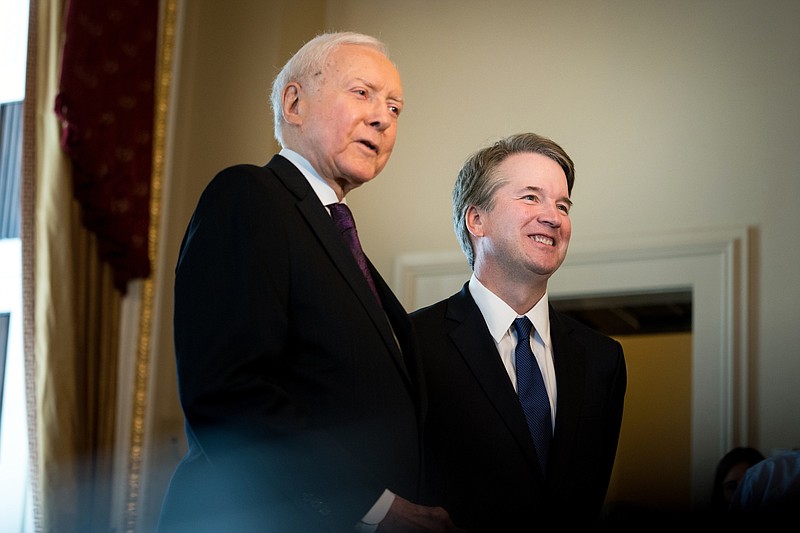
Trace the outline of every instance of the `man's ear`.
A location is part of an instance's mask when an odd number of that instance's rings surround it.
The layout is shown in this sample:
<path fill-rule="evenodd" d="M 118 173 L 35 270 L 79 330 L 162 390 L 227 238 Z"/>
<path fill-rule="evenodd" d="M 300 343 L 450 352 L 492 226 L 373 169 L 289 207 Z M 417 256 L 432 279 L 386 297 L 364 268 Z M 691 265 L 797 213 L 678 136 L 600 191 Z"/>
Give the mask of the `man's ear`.
<path fill-rule="evenodd" d="M 478 209 L 476 206 L 471 206 L 466 210 L 465 217 L 466 227 L 471 234 L 476 237 L 480 237 L 484 235 L 484 231 L 482 225 L 482 219 Z"/>
<path fill-rule="evenodd" d="M 282 110 L 285 121 L 290 124 L 298 125 L 301 123 L 302 119 L 299 112 L 299 107 L 301 96 L 302 88 L 298 82 L 292 82 L 287 84 L 282 93 Z"/>

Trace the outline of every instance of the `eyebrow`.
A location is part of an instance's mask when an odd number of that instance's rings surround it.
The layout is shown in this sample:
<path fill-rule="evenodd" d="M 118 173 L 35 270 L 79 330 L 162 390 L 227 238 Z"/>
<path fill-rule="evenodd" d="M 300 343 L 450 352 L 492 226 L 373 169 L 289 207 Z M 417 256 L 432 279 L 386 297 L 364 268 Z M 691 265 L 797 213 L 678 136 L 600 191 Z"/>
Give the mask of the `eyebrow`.
<path fill-rule="evenodd" d="M 377 91 L 376 84 L 362 77 L 356 76 L 353 81 L 358 81 L 372 90 Z M 387 98 L 390 100 L 403 104 L 404 102 L 403 98 L 389 94 Z"/>
<path fill-rule="evenodd" d="M 524 190 L 528 190 L 543 194 L 543 191 L 541 187 L 535 186 L 526 186 Z M 571 207 L 573 203 L 569 197 L 562 197 L 557 200 L 564 203 L 565 203 Z"/>

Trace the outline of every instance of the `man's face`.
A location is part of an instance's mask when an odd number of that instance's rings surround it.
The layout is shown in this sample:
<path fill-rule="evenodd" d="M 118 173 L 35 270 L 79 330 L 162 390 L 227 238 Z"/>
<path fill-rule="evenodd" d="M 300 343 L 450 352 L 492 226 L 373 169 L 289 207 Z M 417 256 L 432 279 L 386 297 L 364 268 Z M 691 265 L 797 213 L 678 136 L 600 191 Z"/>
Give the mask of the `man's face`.
<path fill-rule="evenodd" d="M 363 46 L 344 45 L 332 53 L 327 64 L 316 80 L 305 83 L 299 109 L 302 119 L 300 141 L 302 148 L 301 152 L 326 180 L 335 182 L 346 192 L 374 178 L 386 165 L 395 143 L 398 117 L 402 107 L 402 86 L 398 71 L 386 57 L 377 51 Z"/>
<path fill-rule="evenodd" d="M 497 167 L 497 177 L 505 183 L 496 190 L 494 207 L 491 211 L 477 210 L 481 224 L 473 229 L 480 236 L 476 241 L 476 267 L 489 268 L 495 276 L 517 281 L 547 280 L 558 269 L 565 259 L 571 235 L 570 202 L 565 174 L 560 165 L 548 157 L 535 153 L 518 153 L 510 156 Z"/>

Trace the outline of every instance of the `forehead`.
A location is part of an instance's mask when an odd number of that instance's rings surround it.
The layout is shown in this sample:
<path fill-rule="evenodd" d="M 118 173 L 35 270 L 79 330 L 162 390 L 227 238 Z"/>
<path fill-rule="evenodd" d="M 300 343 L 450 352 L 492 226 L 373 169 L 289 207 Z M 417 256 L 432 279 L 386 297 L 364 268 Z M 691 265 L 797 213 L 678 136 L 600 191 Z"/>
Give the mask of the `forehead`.
<path fill-rule="evenodd" d="M 343 81 L 349 81 L 353 79 L 359 79 L 381 88 L 385 88 L 394 93 L 402 93 L 402 86 L 399 73 L 393 63 L 382 53 L 372 48 L 361 45 L 346 44 L 338 47 L 330 54 L 326 67 L 329 75 L 334 76 Z"/>
<path fill-rule="evenodd" d="M 523 152 L 510 155 L 497 166 L 497 176 L 514 186 L 518 186 L 546 188 L 556 191 L 560 194 L 566 195 L 567 187 L 566 175 L 560 165 L 555 161 L 539 153 Z"/>

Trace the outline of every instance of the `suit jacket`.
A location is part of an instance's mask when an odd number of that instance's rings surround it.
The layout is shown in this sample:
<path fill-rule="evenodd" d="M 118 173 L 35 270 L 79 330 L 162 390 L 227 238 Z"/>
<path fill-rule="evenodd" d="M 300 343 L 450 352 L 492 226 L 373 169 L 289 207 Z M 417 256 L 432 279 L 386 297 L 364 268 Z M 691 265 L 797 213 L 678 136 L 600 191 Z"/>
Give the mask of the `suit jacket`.
<path fill-rule="evenodd" d="M 425 432 L 426 452 L 427 502 L 445 506 L 455 523 L 472 531 L 530 531 L 543 521 L 563 525 L 571 522 L 585 525 L 597 521 L 603 504 L 617 449 L 627 377 L 621 344 L 549 308 L 557 391 L 556 416 L 547 472 L 542 473 L 519 400 L 481 313 L 465 284 L 460 293 L 410 315 L 418 333 L 428 389 L 428 409 Z"/>
<path fill-rule="evenodd" d="M 210 182 L 200 198 L 182 243 L 175 278 L 174 336 L 180 400 L 184 414 L 188 451 L 174 474 L 164 501 L 159 527 L 163 531 L 350 531 L 386 488 L 408 499 L 417 499 L 421 467 L 421 429 L 425 398 L 416 346 L 406 312 L 374 267 L 369 264 L 384 307 L 380 307 L 337 228 L 303 175 L 286 159 L 277 155 L 264 167 L 241 165 L 223 170 Z"/>

